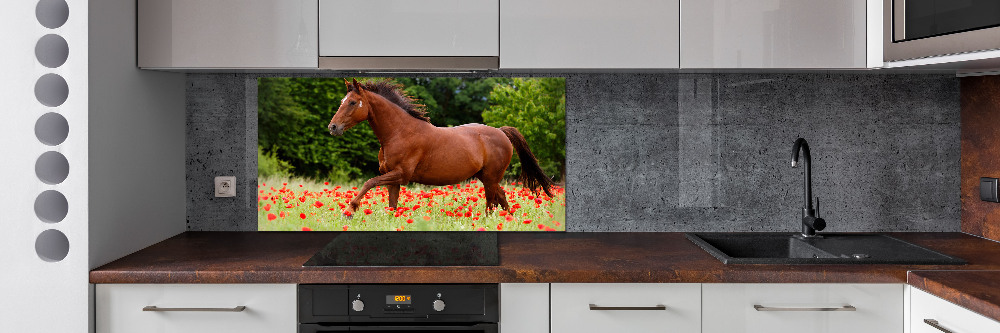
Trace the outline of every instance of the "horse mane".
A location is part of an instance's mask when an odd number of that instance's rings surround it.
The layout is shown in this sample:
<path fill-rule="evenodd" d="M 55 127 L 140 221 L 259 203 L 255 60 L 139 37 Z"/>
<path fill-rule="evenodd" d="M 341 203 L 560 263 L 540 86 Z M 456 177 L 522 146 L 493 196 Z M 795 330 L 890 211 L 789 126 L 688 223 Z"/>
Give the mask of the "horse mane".
<path fill-rule="evenodd" d="M 430 122 L 424 105 L 416 103 L 413 97 L 406 94 L 403 90 L 402 85 L 390 80 L 378 80 L 360 83 L 361 87 L 366 90 L 377 94 L 383 97 L 389 101 L 395 104 L 405 111 L 411 116 L 418 119 L 426 122 Z"/>

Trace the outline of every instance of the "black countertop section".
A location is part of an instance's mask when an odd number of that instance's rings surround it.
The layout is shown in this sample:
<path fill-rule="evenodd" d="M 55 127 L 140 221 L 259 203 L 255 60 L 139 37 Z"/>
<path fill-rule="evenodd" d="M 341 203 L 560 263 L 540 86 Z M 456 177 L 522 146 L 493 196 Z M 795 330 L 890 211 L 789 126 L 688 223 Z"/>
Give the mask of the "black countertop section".
<path fill-rule="evenodd" d="M 499 252 L 496 232 L 345 232 L 337 235 L 325 246 L 308 260 L 303 266 L 485 266 L 499 266 Z"/>

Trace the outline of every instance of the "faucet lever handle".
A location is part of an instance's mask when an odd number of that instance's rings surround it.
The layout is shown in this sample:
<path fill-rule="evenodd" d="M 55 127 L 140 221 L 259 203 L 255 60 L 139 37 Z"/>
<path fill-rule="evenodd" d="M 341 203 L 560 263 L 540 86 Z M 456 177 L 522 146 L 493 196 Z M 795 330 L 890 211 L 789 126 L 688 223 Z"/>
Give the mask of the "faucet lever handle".
<path fill-rule="evenodd" d="M 815 210 L 815 215 L 817 218 L 820 217 L 820 201 L 818 196 L 816 196 L 815 199 L 816 199 Z"/>

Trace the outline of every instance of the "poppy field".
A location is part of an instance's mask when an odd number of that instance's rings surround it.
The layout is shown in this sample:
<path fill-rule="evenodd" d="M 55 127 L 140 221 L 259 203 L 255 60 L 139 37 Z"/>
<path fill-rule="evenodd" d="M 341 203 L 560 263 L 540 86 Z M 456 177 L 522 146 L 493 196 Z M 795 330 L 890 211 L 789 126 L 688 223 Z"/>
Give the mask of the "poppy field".
<path fill-rule="evenodd" d="M 327 182 L 315 182 L 303 179 L 269 178 L 258 178 L 257 197 L 258 230 L 265 231 L 553 231 L 565 231 L 565 188 L 556 185 L 552 188 L 553 198 L 541 192 L 535 193 L 515 182 L 501 184 L 511 207 L 509 211 L 497 209 L 487 214 L 485 209 L 486 203 L 483 186 L 475 180 L 448 186 L 428 186 L 413 184 L 401 187 L 397 209 L 393 210 L 388 207 L 388 189 L 384 187 L 373 188 L 364 197 L 358 210 L 349 216 L 345 216 L 345 208 L 356 195 L 361 184 L 334 184 Z"/>

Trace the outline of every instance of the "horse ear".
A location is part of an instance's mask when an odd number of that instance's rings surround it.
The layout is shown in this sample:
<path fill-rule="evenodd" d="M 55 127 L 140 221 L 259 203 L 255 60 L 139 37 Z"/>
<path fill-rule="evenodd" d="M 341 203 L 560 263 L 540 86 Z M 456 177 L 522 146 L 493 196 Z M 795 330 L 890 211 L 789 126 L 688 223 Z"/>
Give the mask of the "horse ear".
<path fill-rule="evenodd" d="M 360 86 L 356 79 L 352 79 L 353 84 L 353 88 L 355 92 L 359 93 L 362 91 Z"/>
<path fill-rule="evenodd" d="M 353 88 L 350 82 L 346 80 L 346 78 L 345 77 L 344 82 L 348 89 L 348 92 L 352 91 Z"/>

